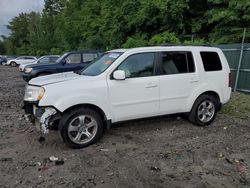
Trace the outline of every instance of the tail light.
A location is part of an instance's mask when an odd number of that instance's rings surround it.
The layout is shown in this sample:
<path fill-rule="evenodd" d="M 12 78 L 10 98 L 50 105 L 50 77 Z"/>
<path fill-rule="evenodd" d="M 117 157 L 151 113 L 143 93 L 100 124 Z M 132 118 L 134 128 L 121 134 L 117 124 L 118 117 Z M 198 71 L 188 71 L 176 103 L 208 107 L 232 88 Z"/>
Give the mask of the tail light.
<path fill-rule="evenodd" d="M 232 80 L 231 71 L 228 75 L 228 87 L 232 87 Z"/>

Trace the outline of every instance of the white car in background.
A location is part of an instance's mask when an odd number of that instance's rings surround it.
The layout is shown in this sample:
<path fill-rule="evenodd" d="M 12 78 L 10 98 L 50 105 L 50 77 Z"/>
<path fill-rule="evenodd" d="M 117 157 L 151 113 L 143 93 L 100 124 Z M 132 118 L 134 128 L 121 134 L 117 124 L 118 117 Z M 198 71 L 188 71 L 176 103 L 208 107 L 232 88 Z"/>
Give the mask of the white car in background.
<path fill-rule="evenodd" d="M 42 64 L 55 63 L 56 61 L 60 56 L 58 55 L 46 55 L 48 56 L 43 56 L 36 60 L 32 62 L 30 62 L 24 63 L 19 66 L 19 71 L 22 72 L 24 71 L 25 67 L 29 65 L 35 64 L 39 63 L 37 64 Z"/>
<path fill-rule="evenodd" d="M 35 61 L 36 59 L 37 61 L 37 58 L 33 56 L 21 56 L 19 57 L 15 58 L 17 59 L 12 59 L 8 61 L 7 62 L 6 64 L 11 66 L 14 67 L 21 65 L 24 63 L 30 63 Z"/>

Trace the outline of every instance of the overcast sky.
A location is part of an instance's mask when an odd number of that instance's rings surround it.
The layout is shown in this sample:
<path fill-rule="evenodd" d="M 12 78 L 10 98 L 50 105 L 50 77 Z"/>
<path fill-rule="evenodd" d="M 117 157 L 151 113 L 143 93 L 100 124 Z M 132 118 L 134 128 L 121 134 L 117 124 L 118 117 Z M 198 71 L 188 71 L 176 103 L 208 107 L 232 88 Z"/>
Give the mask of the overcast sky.
<path fill-rule="evenodd" d="M 43 8 L 44 4 L 44 0 L 0 0 L 0 35 L 8 35 L 9 31 L 7 30 L 6 26 L 11 19 L 16 16 L 20 13 L 23 12 L 29 12 L 33 11 L 40 12 Z"/>

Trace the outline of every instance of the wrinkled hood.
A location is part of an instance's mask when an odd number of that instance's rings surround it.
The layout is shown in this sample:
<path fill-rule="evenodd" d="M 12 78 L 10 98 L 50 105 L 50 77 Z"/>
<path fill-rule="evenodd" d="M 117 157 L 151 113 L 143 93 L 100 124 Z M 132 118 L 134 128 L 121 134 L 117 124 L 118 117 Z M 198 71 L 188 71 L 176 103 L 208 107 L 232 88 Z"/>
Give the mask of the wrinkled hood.
<path fill-rule="evenodd" d="M 46 76 L 41 76 L 33 79 L 29 81 L 29 84 L 32 85 L 42 86 L 56 83 L 63 82 L 79 78 L 81 76 L 73 72 L 67 72 L 65 73 L 54 74 Z"/>

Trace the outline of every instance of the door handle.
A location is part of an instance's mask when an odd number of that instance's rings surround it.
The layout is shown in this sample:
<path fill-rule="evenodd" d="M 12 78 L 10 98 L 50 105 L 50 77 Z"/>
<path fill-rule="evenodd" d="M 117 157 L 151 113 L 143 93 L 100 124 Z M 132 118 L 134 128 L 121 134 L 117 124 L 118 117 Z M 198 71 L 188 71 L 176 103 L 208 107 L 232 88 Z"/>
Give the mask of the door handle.
<path fill-rule="evenodd" d="M 190 81 L 190 83 L 195 83 L 199 82 L 199 80 L 194 78 L 191 78 Z"/>
<path fill-rule="evenodd" d="M 145 87 L 146 88 L 154 88 L 159 86 L 155 83 L 147 83 Z"/>

